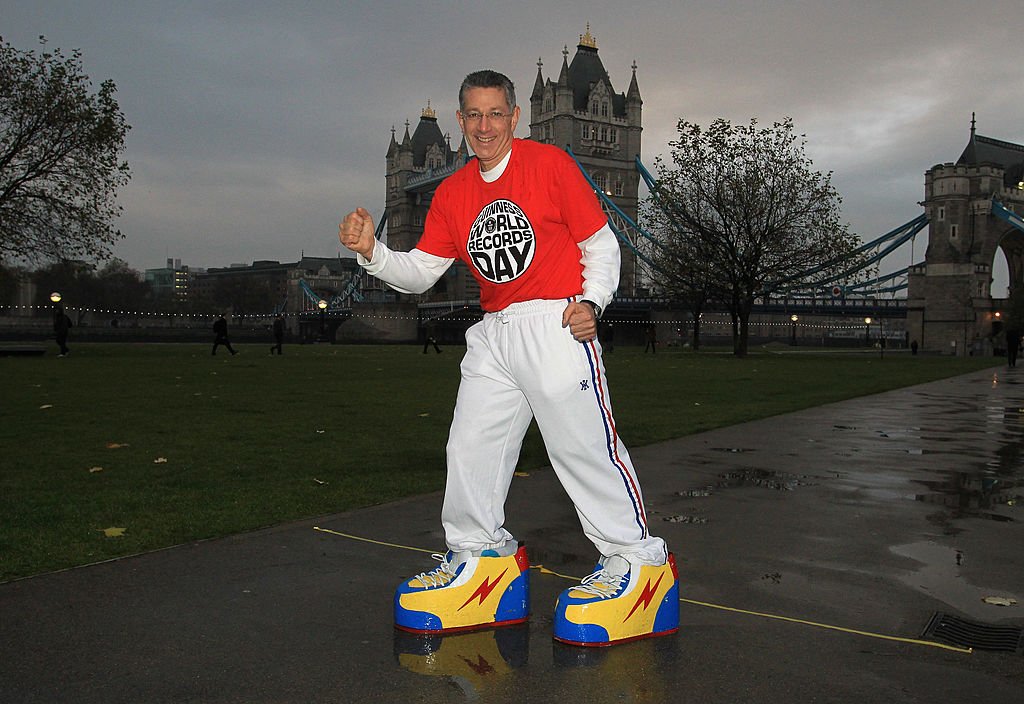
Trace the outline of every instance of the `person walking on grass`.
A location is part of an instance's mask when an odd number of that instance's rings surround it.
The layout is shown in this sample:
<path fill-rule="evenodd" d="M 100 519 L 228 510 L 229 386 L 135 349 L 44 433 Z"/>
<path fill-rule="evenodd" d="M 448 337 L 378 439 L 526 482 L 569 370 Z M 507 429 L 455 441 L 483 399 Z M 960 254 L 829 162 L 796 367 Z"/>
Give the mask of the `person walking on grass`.
<path fill-rule="evenodd" d="M 67 315 L 63 305 L 55 305 L 53 315 L 53 323 L 55 340 L 59 348 L 59 352 L 58 357 L 65 357 L 71 352 L 67 346 L 67 341 L 72 324 L 71 318 Z"/>
<path fill-rule="evenodd" d="M 282 348 L 284 336 L 284 321 L 282 316 L 279 312 L 275 317 L 273 324 L 273 332 L 275 343 L 270 349 L 270 354 L 273 355 L 276 351 L 278 355 L 283 355 L 283 348 Z"/>
<path fill-rule="evenodd" d="M 217 352 L 218 347 L 224 345 L 232 355 L 238 354 L 231 345 L 227 332 L 227 322 L 222 313 L 213 325 L 213 330 L 215 337 L 211 354 L 215 356 Z"/>

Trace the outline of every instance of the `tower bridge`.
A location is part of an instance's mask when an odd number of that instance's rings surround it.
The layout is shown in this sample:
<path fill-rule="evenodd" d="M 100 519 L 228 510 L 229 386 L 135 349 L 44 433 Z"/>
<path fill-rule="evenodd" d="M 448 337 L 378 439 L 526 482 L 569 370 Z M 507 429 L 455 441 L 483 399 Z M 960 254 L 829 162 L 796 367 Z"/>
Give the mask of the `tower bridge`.
<path fill-rule="evenodd" d="M 991 297 L 993 259 L 1000 250 L 1006 257 L 1011 292 L 1022 288 L 1024 277 L 1024 146 L 978 135 L 973 116 L 968 143 L 957 160 L 927 169 L 922 213 L 838 260 L 767 285 L 753 312 L 752 325 L 785 325 L 816 318 L 859 328 L 865 319 L 886 320 L 922 350 L 963 355 L 999 348 L 1007 300 Z M 529 139 L 566 147 L 592 185 L 620 241 L 622 256 L 619 291 L 606 315 L 637 323 L 665 318 L 666 301 L 650 295 L 650 262 L 644 242 L 648 236 L 637 223 L 639 186 L 653 181 L 640 160 L 643 103 L 634 61 L 627 91 L 617 92 L 599 56 L 597 42 L 587 27 L 571 60 L 565 47 L 557 76 L 546 77 L 541 59 L 530 97 Z M 433 192 L 443 179 L 463 166 L 471 158 L 464 139 L 453 150 L 450 134 L 443 132 L 429 100 L 414 131 L 407 121 L 401 141 L 393 129 L 387 154 L 385 211 L 380 217 L 377 236 L 386 234 L 389 247 L 406 251 L 414 247 L 421 234 Z M 416 312 L 376 333 L 375 339 L 413 339 L 422 333 L 427 320 L 456 337 L 479 315 L 479 288 L 465 266 L 457 262 L 429 293 L 416 297 L 397 295 L 369 276 L 359 280 L 348 296 L 330 299 L 326 315 L 340 324 L 362 306 L 384 304 L 410 307 Z M 879 271 L 895 252 L 925 231 L 929 242 L 924 260 L 863 281 L 869 266 Z M 312 319 L 320 313 L 312 308 L 305 314 Z"/>

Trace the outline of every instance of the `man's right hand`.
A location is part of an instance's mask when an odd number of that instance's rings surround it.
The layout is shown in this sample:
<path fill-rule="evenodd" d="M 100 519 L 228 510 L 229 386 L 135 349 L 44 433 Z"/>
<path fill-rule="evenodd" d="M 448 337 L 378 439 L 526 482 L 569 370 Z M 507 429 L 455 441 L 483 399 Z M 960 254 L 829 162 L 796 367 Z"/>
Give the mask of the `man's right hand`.
<path fill-rule="evenodd" d="M 347 248 L 361 255 L 368 260 L 372 258 L 375 241 L 373 220 L 369 212 L 361 207 L 346 215 L 339 227 L 339 241 Z"/>

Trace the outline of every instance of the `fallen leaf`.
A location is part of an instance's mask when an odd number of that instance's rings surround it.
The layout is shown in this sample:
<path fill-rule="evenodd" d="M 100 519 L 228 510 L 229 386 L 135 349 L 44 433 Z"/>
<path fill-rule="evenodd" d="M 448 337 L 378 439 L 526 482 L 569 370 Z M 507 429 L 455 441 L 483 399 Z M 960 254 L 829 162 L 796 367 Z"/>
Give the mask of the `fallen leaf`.
<path fill-rule="evenodd" d="M 514 476 L 521 477 L 527 477 L 531 475 L 527 472 L 522 471 L 518 471 L 514 473 Z"/>
<path fill-rule="evenodd" d="M 130 446 L 126 443 L 107 442 L 106 447 L 109 449 L 117 449 Z"/>
<path fill-rule="evenodd" d="M 429 412 L 427 412 L 419 414 L 419 417 L 427 417 L 430 415 Z"/>
<path fill-rule="evenodd" d="M 315 432 L 318 434 L 324 434 L 325 432 L 325 430 L 321 429 L 317 429 Z"/>
<path fill-rule="evenodd" d="M 313 481 L 318 484 L 321 485 L 325 485 L 328 483 L 327 482 L 314 478 Z"/>
<path fill-rule="evenodd" d="M 53 407 L 53 405 L 51 404 L 44 404 L 39 407 L 40 410 L 49 409 Z"/>
<path fill-rule="evenodd" d="M 1016 604 L 1017 600 L 1011 597 L 1004 597 L 990 596 L 982 599 L 982 601 L 988 604 L 1000 606 L 1012 606 Z"/>
<path fill-rule="evenodd" d="M 90 467 L 88 471 L 91 473 L 95 473 L 103 471 L 103 467 L 97 466 L 92 466 L 94 467 Z"/>
<path fill-rule="evenodd" d="M 102 531 L 106 537 L 110 538 L 117 537 L 123 537 L 127 529 L 120 527 L 107 527 L 109 528 L 102 529 Z"/>
<path fill-rule="evenodd" d="M 153 460 L 153 464 L 158 464 L 167 463 L 167 458 L 163 457 L 159 457 Z"/>

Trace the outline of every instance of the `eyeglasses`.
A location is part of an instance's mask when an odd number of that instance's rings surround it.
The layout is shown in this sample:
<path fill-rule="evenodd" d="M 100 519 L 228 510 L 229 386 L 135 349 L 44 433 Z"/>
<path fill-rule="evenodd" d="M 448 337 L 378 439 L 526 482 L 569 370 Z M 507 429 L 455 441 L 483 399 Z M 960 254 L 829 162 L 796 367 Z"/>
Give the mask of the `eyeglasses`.
<path fill-rule="evenodd" d="M 473 123 L 478 123 L 485 117 L 490 121 L 496 121 L 511 117 L 513 113 L 504 113 L 500 111 L 493 111 L 485 113 L 481 113 L 476 111 L 471 111 L 466 113 L 461 113 L 463 119 L 468 122 Z"/>

